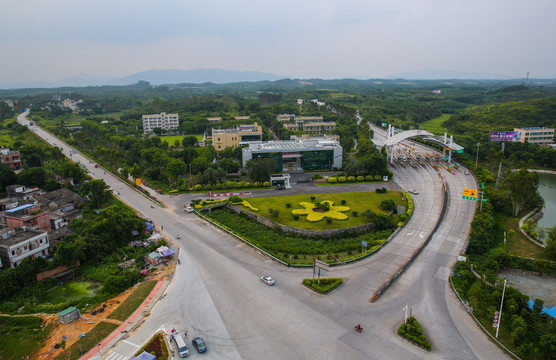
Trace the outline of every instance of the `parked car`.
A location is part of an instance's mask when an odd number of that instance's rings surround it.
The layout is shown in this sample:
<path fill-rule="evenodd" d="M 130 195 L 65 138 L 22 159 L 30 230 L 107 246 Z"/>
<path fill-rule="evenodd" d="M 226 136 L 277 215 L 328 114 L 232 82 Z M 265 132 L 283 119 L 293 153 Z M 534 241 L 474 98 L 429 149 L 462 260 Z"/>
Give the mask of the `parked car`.
<path fill-rule="evenodd" d="M 194 337 L 192 341 L 193 347 L 200 353 L 206 352 L 207 351 L 207 347 L 205 343 L 201 337 Z"/>
<path fill-rule="evenodd" d="M 466 170 L 464 173 L 465 175 L 469 175 L 469 171 Z"/>
<path fill-rule="evenodd" d="M 195 210 L 190 206 L 187 206 L 185 209 L 186 212 L 191 213 Z"/>
<path fill-rule="evenodd" d="M 270 286 L 275 284 L 275 280 L 272 277 L 268 276 L 262 276 L 261 279 L 261 281 Z"/>
<path fill-rule="evenodd" d="M 285 190 L 285 185 L 281 184 L 277 184 L 279 185 L 276 185 L 275 190 Z"/>
<path fill-rule="evenodd" d="M 409 193 L 416 195 L 420 193 L 415 189 L 411 189 L 410 191 L 409 189 Z"/>
<path fill-rule="evenodd" d="M 173 338 L 176 345 L 178 349 L 178 352 L 181 358 L 186 358 L 189 354 L 189 350 L 181 334 L 172 334 Z"/>

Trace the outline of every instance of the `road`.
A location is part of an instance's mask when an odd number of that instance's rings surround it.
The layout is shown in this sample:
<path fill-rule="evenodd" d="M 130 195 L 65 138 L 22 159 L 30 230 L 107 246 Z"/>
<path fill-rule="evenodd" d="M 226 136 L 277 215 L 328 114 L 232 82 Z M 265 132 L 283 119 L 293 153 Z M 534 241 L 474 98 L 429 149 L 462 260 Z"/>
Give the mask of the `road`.
<path fill-rule="evenodd" d="M 210 349 L 203 355 L 192 353 L 190 357 L 202 356 L 209 359 L 318 359 L 322 358 L 379 359 L 502 359 L 508 357 L 481 333 L 448 287 L 447 282 L 450 268 L 463 247 L 476 204 L 461 199 L 461 188 L 477 186 L 472 176 L 444 173 L 449 189 L 449 206 L 447 215 L 436 233 L 417 259 L 377 302 L 371 304 L 368 300 L 385 279 L 394 274 L 418 243 L 429 234 L 439 214 L 439 204 L 443 189 L 435 169 L 393 168 L 396 184 L 389 182 L 390 188 L 416 188 L 420 192 L 415 197 L 415 215 L 397 237 L 377 254 L 360 262 L 332 269 L 329 276 L 344 278 L 344 285 L 326 296 L 316 294 L 300 285 L 301 279 L 311 277 L 310 270 L 288 268 L 278 264 L 194 215 L 183 212 L 183 205 L 192 195 L 157 197 L 168 207 L 151 209 L 152 201 L 120 182 L 117 178 L 91 167 L 95 177 L 103 178 L 113 188 L 118 190 L 126 203 L 164 227 L 165 233 L 171 237 L 178 233 L 182 235 L 179 241 L 181 263 L 163 299 L 153 309 L 142 325 L 125 340 L 103 354 L 103 358 L 113 360 L 130 356 L 159 328 L 187 330 L 190 335 L 202 335 Z M 422 350 L 398 337 L 395 331 L 404 318 L 402 308 L 407 305 L 420 321 L 433 347 L 432 353 Z M 313 193 L 327 191 L 345 191 L 345 187 L 317 187 L 309 183 L 297 183 L 293 189 L 277 192 L 273 190 L 257 193 L 270 196 L 282 196 L 294 193 Z M 272 275 L 278 283 L 271 287 L 264 285 L 258 278 L 264 274 Z M 348 191 L 369 191 L 377 185 L 349 185 Z M 69 147 L 45 133 L 47 141 L 60 143 L 67 155 Z M 363 333 L 354 332 L 353 326 L 360 322 L 365 329 Z M 92 166 L 87 159 L 72 155 L 73 160 L 85 161 L 88 168 Z M 36 133 L 42 136 L 43 132 L 37 128 Z"/>

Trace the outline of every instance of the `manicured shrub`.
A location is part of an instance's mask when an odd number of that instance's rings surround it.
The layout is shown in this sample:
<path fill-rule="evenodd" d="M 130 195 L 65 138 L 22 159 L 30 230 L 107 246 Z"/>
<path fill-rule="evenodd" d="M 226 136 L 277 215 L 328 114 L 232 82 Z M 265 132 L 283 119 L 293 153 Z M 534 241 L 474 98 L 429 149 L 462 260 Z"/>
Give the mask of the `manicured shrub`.
<path fill-rule="evenodd" d="M 224 188 L 227 189 L 231 189 L 233 186 L 233 182 L 229 180 L 224 183 Z"/>
<path fill-rule="evenodd" d="M 321 179 L 323 179 L 323 176 L 319 174 L 315 174 L 314 176 L 313 174 L 312 180 Z"/>
<path fill-rule="evenodd" d="M 266 182 L 263 182 L 262 186 L 265 187 L 270 187 L 270 182 L 268 181 L 264 181 Z"/>
<path fill-rule="evenodd" d="M 423 331 L 421 326 L 415 318 L 412 316 L 407 319 L 406 324 L 402 323 L 398 330 L 398 334 L 403 337 L 404 337 L 418 345 L 428 350 L 431 350 L 431 345 L 423 334 Z"/>
<path fill-rule="evenodd" d="M 245 181 L 244 183 L 244 187 L 248 188 L 252 187 L 252 183 L 248 181 Z"/>
<path fill-rule="evenodd" d="M 332 222 L 332 219 L 330 218 L 326 218 L 326 222 L 329 224 L 333 223 Z"/>
<path fill-rule="evenodd" d="M 253 186 L 257 188 L 261 186 L 260 182 L 255 182 L 254 181 Z"/>
<path fill-rule="evenodd" d="M 342 199 L 341 202 L 342 205 L 344 205 L 348 202 L 344 199 Z"/>
<path fill-rule="evenodd" d="M 291 207 L 291 203 L 286 203 L 286 207 L 289 208 Z"/>
<path fill-rule="evenodd" d="M 382 176 L 380 175 L 375 175 L 374 178 L 375 181 L 380 181 L 382 180 Z"/>
<path fill-rule="evenodd" d="M 358 212 L 356 211 L 352 211 L 352 215 L 356 217 L 358 216 Z"/>
<path fill-rule="evenodd" d="M 295 214 L 293 214 L 293 216 L 294 220 L 298 221 L 299 219 L 299 215 Z"/>
<path fill-rule="evenodd" d="M 353 182 L 355 181 L 355 177 L 353 176 L 348 176 L 347 178 L 347 182 Z"/>
<path fill-rule="evenodd" d="M 212 184 L 206 184 L 205 186 L 205 190 L 212 190 L 213 187 Z"/>
<path fill-rule="evenodd" d="M 236 195 L 233 195 L 229 197 L 228 202 L 233 203 L 231 204 L 240 203 L 244 201 L 240 198 L 240 197 Z"/>
<path fill-rule="evenodd" d="M 364 181 L 366 179 L 362 176 L 357 176 L 356 179 L 358 182 Z"/>
<path fill-rule="evenodd" d="M 338 182 L 340 183 L 344 183 L 346 182 L 346 178 L 345 176 L 342 176 L 338 177 Z"/>
<path fill-rule="evenodd" d="M 276 210 L 272 210 L 271 215 L 272 217 L 277 218 L 279 217 L 279 210 L 275 209 Z"/>
<path fill-rule="evenodd" d="M 314 202 L 316 198 L 315 196 L 312 196 L 310 197 L 312 202 Z"/>
<path fill-rule="evenodd" d="M 392 199 L 386 199 L 381 202 L 380 208 L 385 211 L 392 211 L 394 210 L 396 205 Z"/>
<path fill-rule="evenodd" d="M 218 190 L 222 189 L 222 184 L 220 183 L 216 183 L 215 185 L 215 189 L 219 189 Z"/>
<path fill-rule="evenodd" d="M 308 287 L 319 293 L 323 294 L 329 292 L 339 286 L 344 280 L 340 278 L 321 278 L 320 281 L 311 279 L 303 279 L 303 284 Z M 320 284 L 317 283 L 320 282 Z"/>
<path fill-rule="evenodd" d="M 327 181 L 329 183 L 337 183 L 338 181 L 336 177 L 329 177 Z"/>
<path fill-rule="evenodd" d="M 203 188 L 201 184 L 198 184 L 194 186 L 194 190 L 197 191 L 202 190 Z"/>
<path fill-rule="evenodd" d="M 365 178 L 366 181 L 371 181 L 373 180 L 373 176 L 371 175 L 366 175 Z"/>

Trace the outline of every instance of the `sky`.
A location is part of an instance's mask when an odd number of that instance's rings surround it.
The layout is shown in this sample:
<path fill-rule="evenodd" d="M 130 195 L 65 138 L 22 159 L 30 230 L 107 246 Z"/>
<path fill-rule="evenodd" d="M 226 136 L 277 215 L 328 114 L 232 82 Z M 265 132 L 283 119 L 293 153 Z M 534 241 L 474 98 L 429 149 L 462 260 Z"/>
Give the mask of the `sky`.
<path fill-rule="evenodd" d="M 228 70 L 259 71 L 292 78 L 387 78 L 402 73 L 430 69 L 471 73 L 485 73 L 522 78 L 529 72 L 532 78 L 556 78 L 556 0 L 276 0 L 272 1 L 258 0 L 157 0 L 4 0 L 1 7 L 0 32 L 0 83 L 19 83 L 57 80 L 76 76 L 105 78 L 120 77 L 151 69 L 177 69 L 220 68 Z"/>

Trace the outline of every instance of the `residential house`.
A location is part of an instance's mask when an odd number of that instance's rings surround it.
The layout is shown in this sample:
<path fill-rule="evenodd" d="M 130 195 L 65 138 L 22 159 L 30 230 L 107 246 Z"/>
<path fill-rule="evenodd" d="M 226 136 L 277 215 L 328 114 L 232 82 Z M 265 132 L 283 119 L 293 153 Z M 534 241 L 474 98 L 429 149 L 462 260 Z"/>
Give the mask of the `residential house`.
<path fill-rule="evenodd" d="M 13 170 L 17 170 L 21 168 L 22 164 L 20 153 L 18 151 L 7 149 L 9 148 L 2 148 L 1 150 L 0 148 L 1 159 L 2 163 L 8 166 Z"/>
<path fill-rule="evenodd" d="M 43 231 L 50 231 L 50 217 L 48 212 L 41 210 L 38 203 L 34 203 L 32 204 L 27 204 L 16 207 L 12 209 L 5 210 L 1 216 L 5 219 L 5 223 L 8 228 L 17 229 L 35 229 Z"/>
<path fill-rule="evenodd" d="M 26 200 L 33 199 L 40 195 L 44 193 L 40 188 L 31 188 L 27 189 L 24 185 L 10 185 L 6 187 L 7 197 L 19 200 Z"/>
<path fill-rule="evenodd" d="M 49 244 L 46 231 L 27 229 L 22 229 L 4 228 L 0 230 L 0 257 L 4 266 L 13 268 L 20 264 L 24 259 L 28 258 L 33 259 L 37 257 L 43 257 L 48 256 L 49 252 L 48 253 Z"/>

